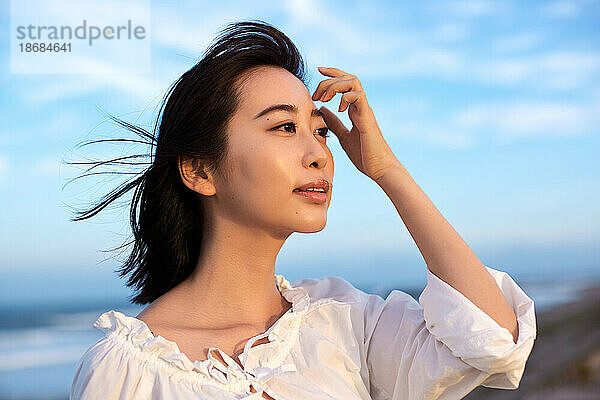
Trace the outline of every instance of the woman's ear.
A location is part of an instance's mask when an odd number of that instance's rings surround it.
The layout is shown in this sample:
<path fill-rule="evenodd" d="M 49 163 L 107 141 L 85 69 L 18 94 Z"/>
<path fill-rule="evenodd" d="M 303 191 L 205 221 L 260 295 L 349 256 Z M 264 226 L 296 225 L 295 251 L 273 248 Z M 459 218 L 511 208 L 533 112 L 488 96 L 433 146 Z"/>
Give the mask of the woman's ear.
<path fill-rule="evenodd" d="M 213 183 L 213 177 L 206 166 L 205 162 L 195 157 L 183 156 L 177 156 L 177 162 L 178 168 L 182 181 L 187 187 L 193 191 L 203 195 L 210 196 L 216 194 L 216 189 Z"/>

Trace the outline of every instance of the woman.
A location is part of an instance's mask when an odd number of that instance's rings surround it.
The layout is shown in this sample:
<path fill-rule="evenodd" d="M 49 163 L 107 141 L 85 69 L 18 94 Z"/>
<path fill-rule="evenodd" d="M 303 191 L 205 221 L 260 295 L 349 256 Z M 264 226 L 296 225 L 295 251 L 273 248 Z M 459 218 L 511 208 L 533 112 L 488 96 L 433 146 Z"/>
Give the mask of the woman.
<path fill-rule="evenodd" d="M 288 37 L 262 20 L 231 23 L 207 50 L 200 62 L 177 79 L 164 101 L 157 136 L 123 122 L 124 126 L 151 140 L 157 146 L 151 166 L 139 177 L 115 191 L 76 219 L 90 218 L 128 190 L 135 188 L 131 213 L 135 247 L 121 274 L 132 273 L 128 283 L 140 289 L 133 302 L 149 305 L 135 318 L 113 310 L 102 314 L 93 325 L 107 334 L 83 354 L 73 380 L 70 399 L 253 399 L 460 399 L 479 385 L 512 390 L 518 386 L 536 335 L 534 303 L 506 273 L 484 266 L 423 193 L 386 144 L 358 78 L 337 68 L 318 68 L 325 78 L 311 96 L 305 83 L 302 58 Z M 417 302 L 407 294 L 396 289 L 386 299 L 360 291 L 340 276 L 301 280 L 292 284 L 274 271 L 277 254 L 292 232 L 316 232 L 325 228 L 335 166 L 326 140 L 330 129 L 358 170 L 376 182 L 391 199 L 426 261 L 427 286 Z M 347 111 L 353 126 L 349 131 L 327 107 L 315 108 L 315 101 L 328 102 L 338 93 L 342 94 L 338 112 Z M 319 255 L 307 253 L 307 261 Z"/>

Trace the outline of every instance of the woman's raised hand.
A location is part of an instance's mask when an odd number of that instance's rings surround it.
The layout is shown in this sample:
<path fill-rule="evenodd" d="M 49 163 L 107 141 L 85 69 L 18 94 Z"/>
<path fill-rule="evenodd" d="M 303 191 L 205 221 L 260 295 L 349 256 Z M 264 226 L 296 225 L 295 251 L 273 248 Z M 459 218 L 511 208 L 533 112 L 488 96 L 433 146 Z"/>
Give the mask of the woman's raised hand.
<path fill-rule="evenodd" d="M 349 117 L 353 124 L 352 129 L 348 130 L 335 114 L 323 105 L 320 109 L 325 116 L 325 122 L 330 130 L 337 136 L 343 149 L 359 171 L 376 181 L 380 178 L 391 168 L 397 167 L 400 163 L 384 139 L 379 128 L 373 112 L 368 103 L 360 82 L 356 76 L 346 73 L 336 68 L 318 67 L 321 73 L 332 78 L 321 81 L 312 96 L 312 100 L 325 102 L 331 100 L 338 92 L 342 94 L 338 112 L 343 112 L 347 107 Z"/>

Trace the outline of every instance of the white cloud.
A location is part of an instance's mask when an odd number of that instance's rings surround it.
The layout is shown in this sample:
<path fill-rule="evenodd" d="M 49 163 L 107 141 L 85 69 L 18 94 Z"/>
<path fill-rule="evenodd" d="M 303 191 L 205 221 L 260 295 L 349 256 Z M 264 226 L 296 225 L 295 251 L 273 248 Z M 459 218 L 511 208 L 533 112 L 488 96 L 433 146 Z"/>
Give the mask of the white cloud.
<path fill-rule="evenodd" d="M 34 160 L 30 163 L 28 167 L 28 171 L 33 177 L 37 178 L 41 177 L 45 178 L 50 177 L 59 177 L 60 170 L 61 166 L 61 159 L 53 156 L 45 156 Z"/>
<path fill-rule="evenodd" d="M 122 14 L 134 20 L 147 17 L 150 5 L 150 0 L 138 0 L 126 2 L 122 2 L 117 0 L 102 0 L 102 2 L 91 2 L 87 4 L 76 0 L 56 0 L 52 2 L 35 2 L 36 7 L 25 7 L 31 5 L 32 1 L 25 2 L 17 7 L 11 7 L 12 17 L 24 16 L 32 20 L 39 20 L 49 22 L 53 25 L 58 25 L 81 24 L 83 19 L 93 18 L 94 21 L 115 21 L 119 22 L 118 17 L 114 15 L 115 10 L 120 10 Z"/>
<path fill-rule="evenodd" d="M 477 106 L 465 109 L 455 114 L 451 119 L 451 123 L 458 128 L 463 129 L 494 132 L 503 137 L 509 137 L 535 135 L 548 136 L 564 136 L 585 134 L 597 126 L 600 121 L 600 103 L 595 103 L 588 105 L 579 105 L 555 102 L 547 102 L 541 103 L 521 101 L 507 104 L 490 104 L 483 106 Z"/>
<path fill-rule="evenodd" d="M 466 25 L 454 23 L 440 25 L 433 29 L 432 33 L 432 37 L 435 41 L 440 42 L 457 42 L 462 40 L 467 39 L 469 30 Z"/>
<path fill-rule="evenodd" d="M 536 56 L 532 56 L 508 59 L 503 59 L 491 61 L 477 65 L 473 71 L 478 80 L 494 83 L 509 84 L 531 84 L 542 89 L 571 89 L 587 85 L 592 77 L 600 72 L 600 54 L 592 53 L 558 52 Z"/>
<path fill-rule="evenodd" d="M 86 95 L 103 90 L 114 90 L 146 103 L 161 96 L 170 83 L 166 78 L 154 76 L 148 73 L 144 74 L 131 73 L 127 74 L 119 73 L 99 73 L 95 74 L 71 74 L 57 76 L 49 75 L 43 75 L 39 78 L 28 77 L 26 82 L 33 89 L 21 91 L 21 95 L 26 102 L 34 104 L 56 102 L 67 99 Z M 79 64 L 82 70 L 108 71 L 112 66 L 102 61 L 73 56 L 71 62 Z"/>
<path fill-rule="evenodd" d="M 300 24 L 301 23 L 307 23 L 314 24 L 318 8 L 315 0 L 289 0 L 284 2 L 285 3 L 289 16 L 294 19 L 294 23 Z"/>
<path fill-rule="evenodd" d="M 313 0 L 297 0 L 284 2 L 286 15 L 290 22 L 288 28 L 282 26 L 281 29 L 290 34 L 294 32 L 301 33 L 305 38 L 307 44 L 313 41 L 317 43 L 325 41 L 330 44 L 326 45 L 330 54 L 333 42 L 337 48 L 336 52 L 340 52 L 352 55 L 367 55 L 382 50 L 389 45 L 389 39 L 371 26 L 363 26 L 359 23 L 349 22 L 339 16 L 335 9 L 328 9 L 326 3 L 322 2 L 318 3 Z"/>
<path fill-rule="evenodd" d="M 333 57 L 352 58 L 352 72 L 363 77 L 392 78 L 423 77 L 433 77 L 437 80 L 476 83 L 498 86 L 519 86 L 547 90 L 567 90 L 589 86 L 595 74 L 600 73 L 600 54 L 571 51 L 558 51 L 532 55 L 507 57 L 501 54 L 529 52 L 539 47 L 545 36 L 544 31 L 523 31 L 517 34 L 490 38 L 490 47 L 497 56 L 493 58 L 487 58 L 478 53 L 468 53 L 467 48 L 451 48 L 450 43 L 462 40 L 468 35 L 469 25 L 451 20 L 444 24 L 438 25 L 429 31 L 405 26 L 391 30 L 378 30 L 377 26 L 367 32 L 359 25 L 349 23 L 329 10 L 316 7 L 312 0 L 287 2 L 289 16 L 292 22 L 290 26 L 308 32 L 318 28 L 319 37 L 314 40 L 305 39 L 309 53 L 309 58 L 337 62 Z M 497 4 L 488 2 L 455 3 L 459 13 L 484 14 L 488 12 L 500 12 L 506 9 L 496 10 Z M 326 24 L 321 24 L 316 12 L 322 12 L 330 16 Z M 336 43 L 338 50 L 333 53 L 325 42 Z M 437 14 L 446 6 L 436 9 Z"/>
<path fill-rule="evenodd" d="M 401 71 L 414 73 L 420 71 L 426 71 L 439 73 L 441 75 L 457 72 L 462 66 L 462 59 L 457 53 L 441 48 L 428 48 L 421 51 L 417 50 L 398 60 L 399 64 L 398 66 Z"/>
<path fill-rule="evenodd" d="M 38 90 L 34 91 L 29 91 L 23 92 L 23 99 L 29 102 L 42 103 L 46 103 L 68 98 L 80 96 L 100 89 L 103 87 L 103 83 L 98 80 L 89 79 L 88 77 L 74 77 L 54 82 L 37 84 Z"/>
<path fill-rule="evenodd" d="M 581 11 L 581 4 L 577 2 L 573 1 L 559 0 L 543 5 L 541 11 L 543 15 L 551 17 L 573 17 L 579 15 Z"/>
<path fill-rule="evenodd" d="M 278 2 L 270 12 L 284 11 L 288 24 L 275 24 L 293 37 L 309 61 L 343 66 L 340 62 L 352 57 L 352 72 L 364 77 L 391 78 L 420 77 L 433 77 L 437 80 L 475 82 L 501 86 L 519 85 L 544 89 L 565 90 L 583 87 L 589 84 L 593 74 L 600 72 L 600 55 L 572 52 L 551 53 L 533 56 L 490 59 L 485 59 L 478 55 L 464 54 L 465 50 L 449 48 L 449 44 L 463 40 L 469 35 L 470 25 L 451 19 L 430 29 L 411 28 L 406 24 L 391 30 L 367 23 L 363 25 L 348 21 L 322 3 L 317 3 L 313 0 Z M 108 88 L 129 94 L 145 102 L 161 97 L 170 83 L 196 60 L 217 31 L 228 22 L 252 14 L 253 8 L 244 4 L 232 14 L 225 14 L 218 9 L 205 9 L 202 18 L 182 18 L 182 9 L 193 9 L 194 3 L 185 3 L 175 11 L 171 8 L 157 3 L 153 8 L 153 15 L 160 15 L 160 21 L 153 24 L 152 37 L 158 52 L 168 51 L 172 57 L 155 57 L 160 66 L 153 69 L 170 72 L 173 76 L 139 75 L 118 75 L 75 77 L 41 86 L 40 90 L 28 91 L 31 101 L 40 102 L 56 101 Z M 491 40 L 491 48 L 504 53 L 529 51 L 539 45 L 543 37 L 543 33 L 531 31 Z M 452 15 L 484 15 L 503 11 L 507 6 L 487 1 L 443 3 L 435 9 L 436 13 L 448 13 Z M 172 52 L 176 52 L 178 67 L 173 62 Z M 327 15 L 327 22 L 323 23 L 322 15 Z M 373 16 L 383 10 L 374 9 Z M 337 50 L 331 50 L 333 43 Z"/>
<path fill-rule="evenodd" d="M 4 180 L 6 176 L 8 173 L 9 167 L 9 163 L 7 157 L 0 155 L 0 181 Z"/>
<path fill-rule="evenodd" d="M 448 13 L 454 15 L 464 17 L 473 17 L 489 15 L 495 12 L 501 2 L 495 2 L 484 0 L 461 0 L 459 1 L 448 1 L 440 7 L 440 11 L 446 14 Z M 432 3 L 437 9 L 438 5 L 437 3 Z"/>
<path fill-rule="evenodd" d="M 186 18 L 186 14 L 181 11 L 190 6 L 189 4 L 183 4 L 179 3 L 177 8 L 173 8 L 170 3 L 164 4 L 156 3 L 153 7 L 153 11 L 155 15 L 160 15 L 159 23 L 152 24 L 152 37 L 154 46 L 162 46 L 172 54 L 175 50 L 179 56 L 183 50 L 191 59 L 198 59 L 201 54 L 217 32 L 221 28 L 225 25 L 226 20 L 231 19 L 233 15 L 219 15 L 219 11 L 203 9 L 208 5 L 203 3 L 202 14 L 190 13 L 187 15 L 194 18 Z"/>
<path fill-rule="evenodd" d="M 74 75 L 63 78 L 58 78 L 48 83 L 36 82 L 36 90 L 23 91 L 23 96 L 24 100 L 30 103 L 44 103 L 55 102 L 74 97 L 87 95 L 102 90 L 108 90 L 112 89 L 142 101 L 147 102 L 162 96 L 170 83 L 157 77 L 150 76 L 150 74 L 89 74 L 91 75 L 76 76 Z M 43 78 L 48 81 L 47 77 Z"/>
<path fill-rule="evenodd" d="M 435 109 L 430 107 L 415 105 L 406 109 L 400 105 L 400 103 L 388 105 L 383 104 L 379 105 L 374 103 L 373 105 L 380 128 L 384 131 L 385 136 L 390 139 L 390 143 L 399 138 L 412 141 L 416 143 L 425 143 L 452 150 L 469 148 L 475 145 L 476 136 L 469 131 L 453 125 L 438 119 L 431 119 L 430 116 L 435 114 Z"/>
<path fill-rule="evenodd" d="M 523 32 L 512 35 L 498 37 L 492 40 L 491 46 L 494 51 L 507 52 L 521 52 L 531 50 L 539 45 L 544 35 L 540 32 L 530 31 L 532 32 Z"/>
<path fill-rule="evenodd" d="M 252 3 L 239 3 L 234 9 L 221 7 L 211 8 L 203 4 L 200 18 L 195 11 L 199 7 L 197 2 L 180 2 L 175 10 L 169 2 L 165 4 L 157 3 L 152 5 L 152 11 L 156 21 L 151 28 L 153 62 L 152 73 L 140 74 L 102 73 L 104 74 L 69 75 L 62 77 L 51 77 L 47 75 L 43 77 L 44 81 L 35 82 L 36 90 L 24 91 L 25 100 L 35 103 L 47 103 L 90 94 L 102 90 L 115 90 L 146 103 L 162 96 L 172 82 L 199 60 L 202 53 L 217 33 L 229 23 L 239 19 L 245 19 L 256 10 Z M 70 60 L 81 65 L 79 69 L 106 71 L 111 69 L 111 64 L 102 64 L 102 60 L 77 59 L 74 55 Z M 272 8 L 279 6 L 276 2 Z M 163 52 L 166 57 L 160 57 Z"/>
<path fill-rule="evenodd" d="M 394 49 L 393 54 L 381 53 L 383 54 L 373 54 L 367 58 L 356 59 L 353 63 L 354 69 L 359 77 L 388 78 L 425 77 L 434 77 L 440 80 L 448 79 L 452 80 L 456 78 L 464 68 L 464 61 L 461 55 L 454 51 L 448 49 L 423 46 L 423 48 Z"/>
<path fill-rule="evenodd" d="M 237 1 L 234 5 L 224 6 L 217 3 L 200 3 L 194 0 L 178 1 L 176 8 L 169 2 L 152 2 L 152 13 L 159 16 L 158 23 L 153 24 L 152 29 L 153 44 L 164 47 L 171 56 L 175 50 L 179 56 L 189 57 L 192 61 L 199 61 L 201 54 L 220 31 L 229 23 L 240 20 L 253 19 L 261 19 L 267 22 L 273 23 L 269 15 L 276 14 L 286 9 L 294 8 L 294 12 L 300 13 L 295 18 L 304 19 L 311 8 L 318 11 L 324 7 L 320 4 L 311 3 L 305 6 L 303 1 L 293 2 L 299 4 L 283 4 L 283 2 L 257 3 L 246 1 Z M 281 27 L 281 24 L 274 23 L 275 26 Z"/>
<path fill-rule="evenodd" d="M 430 141 L 435 143 L 440 144 L 447 148 L 452 149 L 463 149 L 471 147 L 474 145 L 474 137 L 465 132 L 449 130 L 440 130 L 436 131 L 428 132 L 427 136 Z"/>
<path fill-rule="evenodd" d="M 93 94 L 105 90 L 114 90 L 146 103 L 161 96 L 171 82 L 176 78 L 172 76 L 173 64 L 172 58 L 158 57 L 148 60 L 144 57 L 140 58 L 139 71 L 155 69 L 158 73 L 125 73 L 112 63 L 109 57 L 88 58 L 70 54 L 69 59 L 70 66 L 78 71 L 100 72 L 101 73 L 67 74 L 28 75 L 21 80 L 31 85 L 31 89 L 21 91 L 24 100 L 30 103 L 48 103 Z M 170 19 L 162 23 L 162 21 L 151 26 L 150 33 L 153 43 L 160 45 L 173 45 L 172 50 L 177 48 L 175 38 L 179 37 L 179 42 L 190 47 L 193 40 L 199 40 L 199 31 L 207 24 L 200 24 L 190 19 L 188 26 L 182 26 L 177 19 L 169 14 Z M 43 9 L 37 11 L 52 20 L 67 23 L 81 22 L 81 16 L 87 14 L 79 8 L 68 7 L 64 8 L 51 7 L 47 10 Z M 140 0 L 126 5 L 118 4 L 124 15 L 139 15 L 148 13 L 150 2 L 146 0 Z M 94 19 L 109 20 L 114 17 L 102 13 L 95 12 Z M 163 9 L 153 6 L 154 12 L 158 11 L 162 20 Z M 195 53 L 199 53 L 200 48 L 196 46 Z M 158 64 L 153 66 L 147 64 L 151 62 Z M 56 14 L 57 9 L 61 10 L 60 15 Z M 170 9 L 166 4 L 163 8 Z M 190 60 L 184 60 L 187 64 Z"/>
<path fill-rule="evenodd" d="M 549 102 L 517 101 L 510 103 L 496 103 L 463 108 L 445 117 L 439 116 L 435 118 L 429 117 L 437 114 L 434 104 L 423 101 L 421 105 L 403 107 L 404 102 L 373 104 L 380 127 L 385 130 L 392 140 L 399 138 L 416 142 L 427 143 L 452 150 L 465 149 L 476 146 L 483 135 L 495 137 L 498 141 L 513 141 L 523 137 L 554 137 L 577 136 L 593 133 L 600 124 L 600 95 L 588 104 L 575 104 L 564 102 Z"/>
<path fill-rule="evenodd" d="M 361 77 L 394 78 L 417 77 L 433 77 L 437 80 L 488 84 L 502 86 L 518 85 L 522 88 L 556 89 L 561 90 L 585 87 L 600 70 L 600 54 L 572 52 L 557 52 L 531 56 L 484 59 L 479 54 L 470 55 L 459 49 L 448 48 L 449 43 L 465 39 L 471 28 L 465 21 L 450 18 L 432 28 L 403 26 L 388 30 L 376 25 L 351 23 L 334 10 L 312 0 L 278 2 L 270 12 L 285 12 L 288 24 L 276 24 L 293 38 L 298 37 L 301 50 L 309 55 L 308 59 L 336 66 L 334 57 L 352 58 L 352 72 Z M 160 15 L 160 22 L 153 25 L 153 42 L 164 50 L 182 52 L 193 58 L 197 57 L 221 26 L 240 17 L 249 15 L 252 7 L 244 4 L 232 14 L 225 15 L 219 10 L 206 9 L 200 20 L 180 10 L 194 8 L 194 3 L 185 3 L 175 11 L 171 7 L 160 4 L 153 5 L 153 15 Z M 74 77 L 66 81 L 51 83 L 37 91 L 29 91 L 35 101 L 54 101 L 100 89 L 109 88 L 135 95 L 147 102 L 161 95 L 173 80 L 147 75 L 97 75 L 84 77 Z M 503 107 L 503 112 L 511 118 L 498 122 L 506 131 L 522 134 L 544 130 L 572 132 L 583 130 L 584 122 L 575 122 L 583 113 L 588 116 L 580 107 L 560 104 L 548 105 L 521 103 Z M 457 125 L 431 126 L 426 139 L 454 148 L 468 146 L 473 143 L 473 136 L 462 132 L 466 124 L 493 120 L 493 110 L 477 108 L 459 111 L 454 121 Z M 447 13 L 451 16 L 481 16 L 504 11 L 507 6 L 488 1 L 460 1 L 444 3 L 434 9 L 438 13 Z M 529 51 L 539 45 L 545 35 L 541 31 L 523 31 L 517 34 L 491 39 L 491 48 L 501 52 Z M 526 115 L 530 111 L 541 114 L 535 117 Z M 385 9 L 373 9 L 373 16 L 380 12 Z M 322 15 L 327 15 L 327 22 L 323 23 Z M 545 114 L 554 113 L 553 118 Z"/>

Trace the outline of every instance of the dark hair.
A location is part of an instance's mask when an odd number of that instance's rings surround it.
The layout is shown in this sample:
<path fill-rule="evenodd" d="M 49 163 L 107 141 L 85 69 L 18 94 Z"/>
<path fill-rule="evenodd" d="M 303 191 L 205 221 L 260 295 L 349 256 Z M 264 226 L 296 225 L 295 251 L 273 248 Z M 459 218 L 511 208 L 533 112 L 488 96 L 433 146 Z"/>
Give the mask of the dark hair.
<path fill-rule="evenodd" d="M 117 199 L 134 189 L 129 211 L 129 215 L 133 238 L 118 248 L 134 244 L 128 258 L 118 270 L 120 277 L 131 274 L 126 286 L 134 286 L 139 292 L 129 299 L 132 303 L 145 304 L 153 301 L 188 277 L 194 269 L 199 256 L 202 238 L 203 211 L 197 194 L 185 186 L 181 179 L 177 163 L 178 156 L 196 157 L 205 161 L 209 170 L 227 176 L 222 163 L 227 155 L 227 124 L 240 104 L 239 80 L 254 67 L 273 66 L 284 68 L 306 84 L 303 58 L 297 48 L 287 36 L 271 25 L 261 20 L 249 20 L 229 23 L 205 51 L 200 61 L 178 78 L 170 87 L 163 99 L 152 133 L 111 115 L 112 120 L 139 136 L 140 139 L 105 139 L 92 141 L 84 144 L 121 141 L 140 142 L 150 145 L 151 162 L 144 172 L 115 188 L 87 210 L 77 211 L 72 221 L 80 221 L 93 217 Z M 103 161 L 72 163 L 93 165 L 84 172 L 103 165 L 131 165 L 140 163 L 132 160 L 143 155 L 135 154 Z"/>

